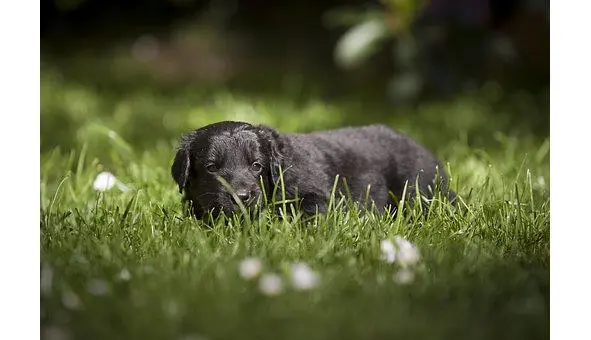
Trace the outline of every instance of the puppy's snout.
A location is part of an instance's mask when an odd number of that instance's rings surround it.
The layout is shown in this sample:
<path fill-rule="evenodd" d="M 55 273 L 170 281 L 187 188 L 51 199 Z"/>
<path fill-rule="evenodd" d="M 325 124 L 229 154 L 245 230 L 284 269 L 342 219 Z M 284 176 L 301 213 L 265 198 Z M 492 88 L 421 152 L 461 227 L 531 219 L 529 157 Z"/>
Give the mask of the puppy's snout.
<path fill-rule="evenodd" d="M 235 191 L 235 195 L 239 198 L 242 203 L 249 203 L 251 200 L 255 195 L 255 194 L 254 190 L 244 189 L 239 189 Z M 232 200 L 233 200 L 236 205 L 237 203 L 233 195 L 232 196 Z"/>
<path fill-rule="evenodd" d="M 243 202 L 245 202 L 249 200 L 251 196 L 251 192 L 249 190 L 243 189 L 242 190 L 238 190 L 236 193 L 237 197 Z"/>

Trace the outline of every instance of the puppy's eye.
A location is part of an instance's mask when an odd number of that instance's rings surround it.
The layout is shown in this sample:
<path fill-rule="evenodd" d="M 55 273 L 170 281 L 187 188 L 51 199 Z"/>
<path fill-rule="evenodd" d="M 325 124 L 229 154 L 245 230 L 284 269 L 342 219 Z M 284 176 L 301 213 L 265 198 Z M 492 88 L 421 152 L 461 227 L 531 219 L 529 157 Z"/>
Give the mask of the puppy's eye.
<path fill-rule="evenodd" d="M 211 173 L 214 173 L 218 171 L 219 169 L 215 164 L 211 163 L 206 166 L 207 171 Z"/>
<path fill-rule="evenodd" d="M 254 162 L 251 166 L 251 171 L 256 172 L 257 172 L 261 171 L 262 167 L 262 164 L 258 162 Z"/>

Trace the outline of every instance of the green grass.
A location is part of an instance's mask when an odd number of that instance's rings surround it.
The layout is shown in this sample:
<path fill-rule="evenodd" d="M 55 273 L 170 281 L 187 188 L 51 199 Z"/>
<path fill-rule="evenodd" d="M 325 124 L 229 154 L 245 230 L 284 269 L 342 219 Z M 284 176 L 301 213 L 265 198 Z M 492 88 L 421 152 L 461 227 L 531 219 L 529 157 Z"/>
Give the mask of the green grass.
<path fill-rule="evenodd" d="M 118 93 L 104 88 L 75 83 L 45 69 L 42 78 L 41 117 L 41 329 L 69 334 L 71 339 L 329 339 L 541 339 L 549 337 L 549 139 L 537 137 L 525 123 L 483 99 L 460 98 L 454 102 L 425 105 L 413 110 L 385 114 L 378 109 L 343 100 L 329 103 L 316 99 L 293 101 L 287 96 L 251 96 L 228 90 L 207 91 L 183 88 L 163 93 L 155 90 Z M 411 209 L 395 218 L 335 209 L 309 223 L 282 220 L 266 215 L 246 225 L 233 218 L 208 228 L 183 215 L 178 191 L 169 174 L 174 144 L 180 133 L 222 119 L 236 119 L 269 124 L 283 131 L 302 131 L 383 121 L 421 141 L 445 160 L 464 213 L 456 213 L 446 204 L 436 202 L 428 216 Z M 400 234 L 418 246 L 423 257 L 414 283 L 400 286 L 392 279 L 398 268 L 381 260 L 380 241 Z M 285 293 L 271 298 L 260 293 L 256 282 L 240 278 L 237 265 L 249 255 L 261 258 L 265 271 L 281 274 L 286 280 Z M 296 291 L 289 286 L 289 266 L 295 262 L 305 262 L 320 274 L 320 285 L 310 292 Z M 100 194 L 91 185 L 98 172 L 109 170 L 132 190 L 124 193 L 116 188 Z M 93 284 L 107 289 L 103 294 L 91 293 Z M 120 279 L 121 271 L 129 271 L 129 280 Z"/>

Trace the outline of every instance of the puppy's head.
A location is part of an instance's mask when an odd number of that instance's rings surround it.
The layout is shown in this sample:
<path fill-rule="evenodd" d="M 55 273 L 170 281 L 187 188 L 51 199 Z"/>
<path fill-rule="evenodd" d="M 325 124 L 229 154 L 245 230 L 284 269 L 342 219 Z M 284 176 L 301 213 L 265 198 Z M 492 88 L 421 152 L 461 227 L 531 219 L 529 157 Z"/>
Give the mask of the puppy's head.
<path fill-rule="evenodd" d="M 198 219 L 206 212 L 211 211 L 215 214 L 222 212 L 228 214 L 240 211 L 237 199 L 246 207 L 252 207 L 262 196 L 261 182 L 269 194 L 272 190 L 275 180 L 276 169 L 281 158 L 281 146 L 279 134 L 274 130 L 261 126 L 254 126 L 247 123 L 235 122 L 219 122 L 201 128 L 184 136 L 181 141 L 171 169 L 172 177 L 178 185 L 180 192 L 185 194 L 185 200 L 190 201 L 193 207 L 193 212 Z"/>

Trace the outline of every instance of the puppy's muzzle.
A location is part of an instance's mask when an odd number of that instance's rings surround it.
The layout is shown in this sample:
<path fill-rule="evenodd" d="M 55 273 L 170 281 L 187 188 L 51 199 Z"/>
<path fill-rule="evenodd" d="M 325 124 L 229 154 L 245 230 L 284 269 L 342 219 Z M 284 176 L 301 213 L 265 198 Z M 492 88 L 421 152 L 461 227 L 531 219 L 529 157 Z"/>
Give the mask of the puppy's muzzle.
<path fill-rule="evenodd" d="M 246 189 L 236 190 L 236 196 L 243 202 L 248 202 L 253 195 L 251 191 Z"/>
<path fill-rule="evenodd" d="M 252 189 L 242 188 L 241 189 L 237 189 L 235 192 L 236 197 L 244 204 L 246 205 L 250 205 L 254 202 L 256 198 L 258 193 L 256 189 Z M 233 203 L 237 205 L 238 204 L 235 199 L 234 195 L 231 195 L 232 201 Z"/>

